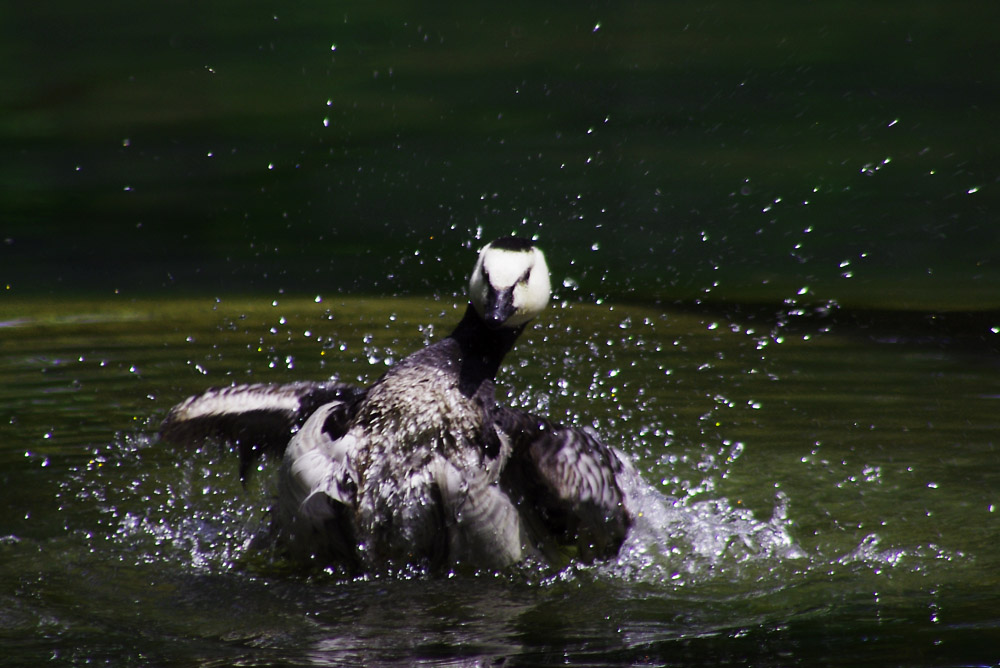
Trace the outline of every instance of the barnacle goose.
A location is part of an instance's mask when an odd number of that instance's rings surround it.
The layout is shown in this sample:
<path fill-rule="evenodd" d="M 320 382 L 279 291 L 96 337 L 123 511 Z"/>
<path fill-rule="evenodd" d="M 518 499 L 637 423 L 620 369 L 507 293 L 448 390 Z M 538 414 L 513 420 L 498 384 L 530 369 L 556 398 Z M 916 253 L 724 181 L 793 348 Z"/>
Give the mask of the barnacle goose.
<path fill-rule="evenodd" d="M 497 569 L 531 558 L 559 566 L 574 558 L 587 561 L 616 556 L 634 517 L 631 494 L 637 475 L 623 454 L 603 442 L 591 429 L 565 426 L 495 402 L 494 379 L 501 362 L 527 324 L 544 309 L 550 298 L 549 274 L 543 253 L 529 240 L 510 236 L 493 241 L 481 250 L 469 283 L 470 304 L 451 335 L 401 360 L 367 389 L 335 382 L 236 386 L 210 390 L 173 406 L 161 427 L 162 440 L 179 443 L 215 438 L 239 446 L 243 475 L 259 451 L 283 452 L 272 533 L 291 557 L 356 574 L 412 566 L 439 572 L 450 568 Z"/>

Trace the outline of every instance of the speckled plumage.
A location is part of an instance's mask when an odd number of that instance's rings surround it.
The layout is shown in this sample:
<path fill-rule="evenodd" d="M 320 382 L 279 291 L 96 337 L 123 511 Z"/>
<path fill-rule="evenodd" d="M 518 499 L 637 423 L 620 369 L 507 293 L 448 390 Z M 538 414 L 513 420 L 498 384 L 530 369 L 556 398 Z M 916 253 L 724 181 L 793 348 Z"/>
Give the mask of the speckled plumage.
<path fill-rule="evenodd" d="M 543 255 L 528 242 L 508 239 L 495 242 L 482 251 L 470 282 L 471 303 L 452 335 L 403 359 L 366 390 L 335 383 L 228 387 L 191 398 L 173 408 L 161 431 L 167 440 L 190 440 L 198 434 L 239 441 L 244 460 L 256 454 L 253 432 L 239 421 L 245 407 L 272 450 L 283 429 L 286 436 L 274 522 L 277 539 L 294 558 L 359 573 L 414 566 L 435 570 L 457 566 L 497 569 L 533 556 L 559 563 L 568 552 L 587 560 L 615 555 L 631 522 L 628 491 L 635 473 L 621 454 L 601 441 L 593 431 L 562 426 L 495 403 L 494 378 L 502 360 L 528 321 L 546 305 L 549 287 Z M 273 411 L 267 410 L 269 393 L 274 396 Z"/>

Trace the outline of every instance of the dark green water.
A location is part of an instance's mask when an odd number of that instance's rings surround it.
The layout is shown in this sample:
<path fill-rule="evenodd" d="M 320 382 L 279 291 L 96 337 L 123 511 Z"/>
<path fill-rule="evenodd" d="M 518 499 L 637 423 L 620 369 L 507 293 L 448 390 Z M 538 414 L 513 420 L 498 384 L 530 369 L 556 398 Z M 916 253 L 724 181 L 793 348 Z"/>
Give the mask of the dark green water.
<path fill-rule="evenodd" d="M 267 462 L 244 490 L 230 453 L 169 448 L 155 441 L 156 426 L 172 403 L 213 384 L 329 377 L 370 382 L 391 362 L 447 331 L 459 313 L 452 301 L 334 299 L 281 302 L 221 300 L 22 303 L 4 314 L 0 337 L 0 639 L 3 664 L 216 665 L 486 665 L 505 658 L 508 665 L 996 665 L 1000 658 L 1000 559 L 997 554 L 1000 472 L 997 358 L 990 350 L 949 346 L 947 339 L 877 343 L 866 330 L 756 321 L 637 307 L 585 306 L 559 300 L 520 343 L 501 373 L 503 400 L 578 424 L 592 424 L 633 458 L 650 487 L 646 515 L 615 562 L 555 573 L 525 570 L 439 580 L 407 579 L 342 582 L 326 575 L 297 573 L 249 546 L 266 522 L 275 463 Z"/>
<path fill-rule="evenodd" d="M 811 299 L 859 306 L 937 308 L 1000 307 L 998 192 L 1000 69 L 988 66 L 1000 49 L 1000 5 L 990 1 L 754 2 L 441 3 L 430 9 L 399 2 L 247 1 L 147 3 L 53 1 L 11 4 L 0 11 L 4 83 L 0 98 L 0 284 L 19 294 L 215 294 L 328 290 L 373 294 L 437 294 L 456 283 L 467 243 L 518 229 L 562 251 L 552 257 L 557 274 L 570 276 L 585 293 L 642 299 L 704 298 L 781 301 L 807 288 Z"/>

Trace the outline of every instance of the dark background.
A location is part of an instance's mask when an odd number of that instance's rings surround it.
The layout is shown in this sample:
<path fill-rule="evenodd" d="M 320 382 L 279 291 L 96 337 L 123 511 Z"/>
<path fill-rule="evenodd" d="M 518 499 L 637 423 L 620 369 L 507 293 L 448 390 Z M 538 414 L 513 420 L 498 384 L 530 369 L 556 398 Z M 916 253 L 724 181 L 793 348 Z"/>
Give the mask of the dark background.
<path fill-rule="evenodd" d="M 269 2 L 54 2 L 6 3 L 0 11 L 0 287 L 5 295 L 32 297 L 119 294 L 145 296 L 234 293 L 454 294 L 461 290 L 473 246 L 510 231 L 539 235 L 563 293 L 644 301 L 807 302 L 896 309 L 979 309 L 1000 307 L 998 196 L 1000 5 L 988 1 L 539 3 Z"/>

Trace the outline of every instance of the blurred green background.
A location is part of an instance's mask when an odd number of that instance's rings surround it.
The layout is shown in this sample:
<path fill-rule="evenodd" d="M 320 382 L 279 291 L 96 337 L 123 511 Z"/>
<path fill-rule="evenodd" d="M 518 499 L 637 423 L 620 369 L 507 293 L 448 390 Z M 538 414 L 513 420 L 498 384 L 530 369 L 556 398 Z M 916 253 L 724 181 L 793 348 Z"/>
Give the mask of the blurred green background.
<path fill-rule="evenodd" d="M 565 294 L 668 303 L 699 299 L 921 309 L 1000 308 L 998 196 L 1000 4 L 986 1 L 670 2 L 441 3 L 225 0 L 210 3 L 43 0 L 0 7 L 0 291 L 15 296 L 256 294 L 452 294 L 462 290 L 471 246 L 512 231 L 538 236 L 549 254 L 557 284 Z"/>

